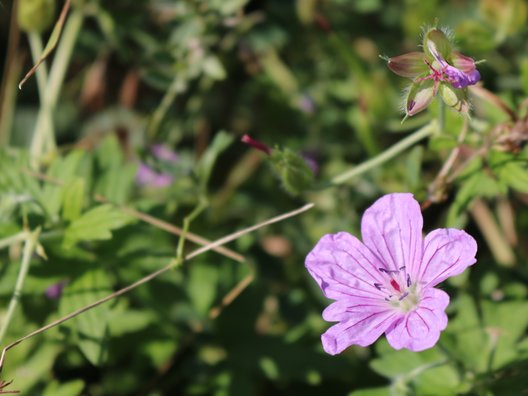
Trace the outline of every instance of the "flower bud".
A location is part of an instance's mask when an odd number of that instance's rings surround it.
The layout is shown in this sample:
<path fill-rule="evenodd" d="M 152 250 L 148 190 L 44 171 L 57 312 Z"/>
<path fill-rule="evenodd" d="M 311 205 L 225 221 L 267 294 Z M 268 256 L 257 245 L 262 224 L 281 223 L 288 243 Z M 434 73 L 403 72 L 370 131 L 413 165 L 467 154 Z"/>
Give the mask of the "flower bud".
<path fill-rule="evenodd" d="M 306 162 L 304 158 L 300 155 L 287 148 L 280 149 L 276 147 L 272 152 L 270 157 L 272 166 L 277 172 L 281 179 L 284 189 L 289 193 L 293 195 L 298 195 L 311 187 L 314 181 L 314 176 L 313 172 Z"/>
<path fill-rule="evenodd" d="M 410 87 L 407 94 L 406 101 L 406 105 L 405 109 L 407 116 L 412 116 L 425 109 L 430 103 L 435 93 L 434 90 L 434 83 L 431 79 L 413 83 Z"/>
<path fill-rule="evenodd" d="M 443 31 L 437 28 L 430 28 L 424 35 L 423 47 L 426 54 L 432 56 L 435 60 L 438 54 L 444 59 L 450 59 L 453 49 L 451 42 Z"/>
<path fill-rule="evenodd" d="M 439 88 L 439 94 L 442 99 L 447 106 L 451 107 L 455 110 L 462 113 L 467 113 L 469 109 L 469 103 L 467 97 L 467 91 L 454 88 L 448 84 L 441 84 Z"/>
<path fill-rule="evenodd" d="M 425 56 L 423 52 L 412 52 L 405 54 L 388 59 L 388 66 L 391 71 L 400 76 L 410 78 L 414 78 L 424 73 L 428 72 L 428 67 L 425 61 Z"/>
<path fill-rule="evenodd" d="M 54 20 L 55 15 L 56 1 L 54 0 L 20 0 L 19 2 L 17 20 L 18 18 L 18 23 L 21 29 L 26 32 L 41 33 L 50 27 Z"/>

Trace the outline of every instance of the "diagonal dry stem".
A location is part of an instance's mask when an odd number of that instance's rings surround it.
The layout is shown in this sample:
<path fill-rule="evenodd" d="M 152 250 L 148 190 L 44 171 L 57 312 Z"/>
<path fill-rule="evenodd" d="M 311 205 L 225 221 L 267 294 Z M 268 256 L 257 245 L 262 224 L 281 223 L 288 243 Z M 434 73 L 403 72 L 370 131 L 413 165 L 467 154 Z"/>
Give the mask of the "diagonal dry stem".
<path fill-rule="evenodd" d="M 117 205 L 102 195 L 96 194 L 94 196 L 94 200 L 100 203 L 109 203 L 119 207 L 122 211 L 136 218 L 170 233 L 180 236 L 182 235 L 182 229 L 172 224 L 137 210 L 131 207 L 122 205 Z M 38 172 L 27 169 L 21 169 L 22 172 L 45 182 L 60 186 L 65 185 L 63 181 Z M 244 257 L 238 253 L 230 249 L 220 246 L 213 248 L 212 250 L 238 262 L 244 262 Z M 199 245 L 205 246 L 211 243 L 209 240 L 193 233 L 187 231 L 186 235 L 186 239 Z"/>
<path fill-rule="evenodd" d="M 0 356 L 0 372 L 3 367 L 7 351 L 24 341 L 65 322 L 85 312 L 102 304 L 126 293 L 146 283 L 164 273 L 174 268 L 175 263 L 171 262 L 166 266 L 117 291 L 109 295 L 75 311 L 36 330 L 18 339 L 4 347 Z M 228 235 L 196 250 L 185 256 L 184 261 L 187 261 L 197 256 L 214 248 L 235 240 L 244 235 L 271 224 L 276 223 L 304 212 L 312 208 L 315 204 L 309 203 L 300 208 L 283 214 L 252 226 Z M 235 296 L 237 295 L 235 290 Z"/>

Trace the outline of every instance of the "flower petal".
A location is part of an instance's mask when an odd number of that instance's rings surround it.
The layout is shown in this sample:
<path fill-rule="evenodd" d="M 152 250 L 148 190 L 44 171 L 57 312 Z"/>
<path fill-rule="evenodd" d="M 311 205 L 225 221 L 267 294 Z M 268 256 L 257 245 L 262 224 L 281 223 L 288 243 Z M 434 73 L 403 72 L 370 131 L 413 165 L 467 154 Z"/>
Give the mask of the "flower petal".
<path fill-rule="evenodd" d="M 399 271 L 403 266 L 406 270 L 402 272 L 403 284 L 407 281 L 404 273 L 410 273 L 412 278 L 419 265 L 422 255 L 422 232 L 423 220 L 418 202 L 414 199 L 412 194 L 406 193 L 387 194 L 375 202 L 363 215 L 361 228 L 364 243 L 385 265 L 386 270 Z"/>
<path fill-rule="evenodd" d="M 428 72 L 428 67 L 425 61 L 425 54 L 422 52 L 411 52 L 399 56 L 393 57 L 388 59 L 388 66 L 391 71 L 400 76 L 410 78 L 414 78 L 424 73 Z"/>
<path fill-rule="evenodd" d="M 329 328 L 321 337 L 324 350 L 328 353 L 332 355 L 338 354 L 351 345 L 368 346 L 378 339 L 380 335 L 387 330 L 398 317 L 398 313 L 386 305 L 386 309 L 376 310 L 371 310 L 359 309 L 350 313 L 350 318 Z"/>
<path fill-rule="evenodd" d="M 437 342 L 440 336 L 440 332 L 447 326 L 447 316 L 444 311 L 449 302 L 449 296 L 444 292 L 440 290 L 432 288 L 427 288 L 424 293 L 417 309 L 408 313 L 402 318 L 393 324 L 386 332 L 387 340 L 392 347 L 398 350 L 404 348 L 414 351 L 421 351 L 433 347 Z"/>
<path fill-rule="evenodd" d="M 384 295 L 375 287 L 375 283 L 383 283 L 384 280 L 378 270 L 380 264 L 371 251 L 356 238 L 345 232 L 323 236 L 307 257 L 305 263 L 307 269 L 319 285 L 326 297 L 333 299 L 354 296 L 383 299 Z"/>
<path fill-rule="evenodd" d="M 462 230 L 452 229 L 437 229 L 426 236 L 424 243 L 423 257 L 418 277 L 418 279 L 422 285 L 434 286 L 441 282 L 449 277 L 458 275 L 463 272 L 466 268 L 476 262 L 477 243 L 471 236 Z"/>
<path fill-rule="evenodd" d="M 444 67 L 444 72 L 447 76 L 449 81 L 453 87 L 458 89 L 466 87 L 470 85 L 476 84 L 480 79 L 480 75 L 479 71 L 475 69 L 470 72 L 466 73 L 452 66 L 448 65 Z"/>

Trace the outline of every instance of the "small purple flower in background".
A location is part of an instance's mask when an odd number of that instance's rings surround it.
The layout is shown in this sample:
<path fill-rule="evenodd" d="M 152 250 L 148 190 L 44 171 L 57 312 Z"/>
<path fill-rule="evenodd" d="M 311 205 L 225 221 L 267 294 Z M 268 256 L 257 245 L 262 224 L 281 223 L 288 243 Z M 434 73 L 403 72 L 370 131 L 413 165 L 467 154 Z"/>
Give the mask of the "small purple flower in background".
<path fill-rule="evenodd" d="M 151 152 L 154 156 L 159 159 L 170 163 L 176 163 L 179 161 L 179 157 L 175 152 L 165 145 L 161 144 L 155 144 L 150 147 Z"/>
<path fill-rule="evenodd" d="M 166 187 L 172 184 L 174 179 L 172 176 L 164 173 L 159 173 L 154 170 L 144 163 L 140 163 L 136 175 L 136 183 L 141 186 L 150 187 L 155 187 L 159 188 Z"/>
<path fill-rule="evenodd" d="M 45 296 L 50 300 L 57 300 L 61 297 L 63 289 L 67 284 L 68 282 L 65 280 L 58 282 L 48 287 L 45 291 Z"/>
<path fill-rule="evenodd" d="M 480 79 L 480 74 L 476 67 L 476 61 L 454 50 L 449 34 L 438 28 L 430 28 L 424 34 L 423 48 L 425 52 L 412 52 L 387 59 L 389 69 L 400 76 L 412 79 L 412 84 L 407 88 L 405 108 L 406 116 L 412 116 L 425 109 L 438 93 L 444 102 L 449 106 L 460 112 L 467 112 L 469 108 L 467 96 L 467 87 L 476 84 Z"/>
<path fill-rule="evenodd" d="M 422 351 L 435 345 L 439 338 L 440 332 L 446 328 L 448 319 L 444 311 L 449 302 L 449 296 L 435 286 L 449 277 L 457 275 L 476 262 L 477 245 L 474 239 L 462 230 L 452 229 L 436 229 L 422 239 L 423 220 L 418 202 L 408 193 L 387 194 L 379 199 L 364 213 L 361 225 L 363 243 L 350 234 L 343 232 L 323 236 L 306 258 L 306 267 L 327 298 L 337 300 L 324 310 L 323 317 L 326 321 L 339 322 L 327 330 L 322 336 L 323 349 L 330 354 L 338 354 L 351 345 L 368 346 L 385 333 L 389 343 L 395 349 L 406 348 L 413 351 Z"/>

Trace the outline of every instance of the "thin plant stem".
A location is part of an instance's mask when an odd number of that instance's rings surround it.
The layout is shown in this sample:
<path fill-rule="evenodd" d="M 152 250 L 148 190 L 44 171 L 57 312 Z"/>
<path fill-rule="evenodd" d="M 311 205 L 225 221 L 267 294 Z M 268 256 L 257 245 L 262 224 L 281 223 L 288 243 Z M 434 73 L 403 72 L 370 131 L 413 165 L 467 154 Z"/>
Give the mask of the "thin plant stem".
<path fill-rule="evenodd" d="M 162 99 L 159 105 L 154 112 L 150 121 L 148 125 L 148 135 L 151 139 L 155 137 L 163 120 L 163 119 L 179 93 L 180 93 L 185 89 L 186 85 L 184 81 L 182 81 L 182 76 L 177 74 Z"/>
<path fill-rule="evenodd" d="M 192 221 L 207 207 L 207 203 L 205 199 L 200 199 L 198 204 L 195 208 L 189 215 L 185 217 L 183 223 L 182 232 L 179 239 L 177 247 L 176 255 L 176 259 L 179 264 L 183 263 L 183 254 L 185 241 Z"/>
<path fill-rule="evenodd" d="M 113 293 L 105 297 L 75 311 L 40 328 L 16 340 L 4 347 L 0 356 L 0 372 L 3 367 L 7 351 L 24 341 L 30 338 L 65 322 L 85 312 L 102 304 L 126 293 L 146 283 L 160 275 L 172 269 L 177 263 L 173 259 L 168 265 Z M 267 225 L 273 224 L 302 213 L 312 208 L 315 204 L 309 203 L 299 208 L 267 220 L 263 222 L 228 235 L 196 250 L 185 256 L 184 261 L 187 261 L 197 256 L 214 248 L 237 239 L 244 235 L 252 232 Z"/>
<path fill-rule="evenodd" d="M 46 123 L 45 118 L 40 118 L 41 112 L 47 111 L 50 115 L 50 121 L 58 100 L 58 97 L 64 81 L 66 70 L 72 55 L 73 49 L 83 22 L 83 13 L 74 9 L 69 16 L 63 30 L 49 73 L 45 91 L 47 108 L 40 107 L 39 118 L 31 144 L 30 152 L 33 160 L 33 168 L 37 167 L 38 162 L 45 150 L 55 150 L 56 146 L 55 137 L 52 133 L 46 135 Z"/>
<path fill-rule="evenodd" d="M 9 237 L 1 239 L 0 242 L 0 249 L 2 249 L 5 247 L 10 246 L 14 244 L 22 241 L 27 238 L 28 234 L 27 231 L 22 231 L 18 233 Z"/>
<path fill-rule="evenodd" d="M 0 329 L 0 343 L 2 342 L 5 335 L 10 324 L 19 301 L 24 283 L 29 269 L 31 258 L 36 246 L 39 232 L 37 229 L 37 231 L 28 235 L 26 239 L 22 256 L 22 260 L 12 296 L 7 311 Z"/>
<path fill-rule="evenodd" d="M 49 97 L 47 93 L 48 77 L 48 72 L 46 62 L 43 62 L 36 71 L 37 86 L 40 99 L 40 107 L 35 127 L 34 137 L 39 145 L 44 143 L 44 141 L 48 142 L 49 148 L 54 148 L 54 129 L 52 112 L 49 103 Z M 33 62 L 37 63 L 43 52 L 43 46 L 41 36 L 35 32 L 29 32 L 28 36 Z M 52 138 L 53 143 L 49 142 Z"/>
<path fill-rule="evenodd" d="M 20 37 L 20 29 L 18 25 L 17 20 L 19 2 L 15 1 L 11 8 L 10 23 L 8 35 L 7 51 L 5 57 L 2 80 L 0 84 L 0 147 L 9 145 L 16 102 L 16 98 L 17 82 L 19 78 L 23 61 L 23 56 L 18 52 Z"/>
<path fill-rule="evenodd" d="M 492 212 L 482 198 L 476 198 L 470 208 L 470 212 L 475 222 L 479 228 L 491 251 L 491 252 L 498 264 L 507 267 L 511 267 L 515 265 L 516 258 L 514 253 L 508 242 L 504 236 L 504 232 L 500 228 L 495 219 Z"/>
<path fill-rule="evenodd" d="M 432 122 L 419 129 L 409 136 L 403 139 L 391 147 L 380 154 L 339 175 L 336 176 L 331 179 L 331 185 L 340 185 L 358 176 L 379 166 L 395 157 L 418 142 L 428 137 L 437 131 L 438 127 L 436 122 L 432 120 Z"/>

